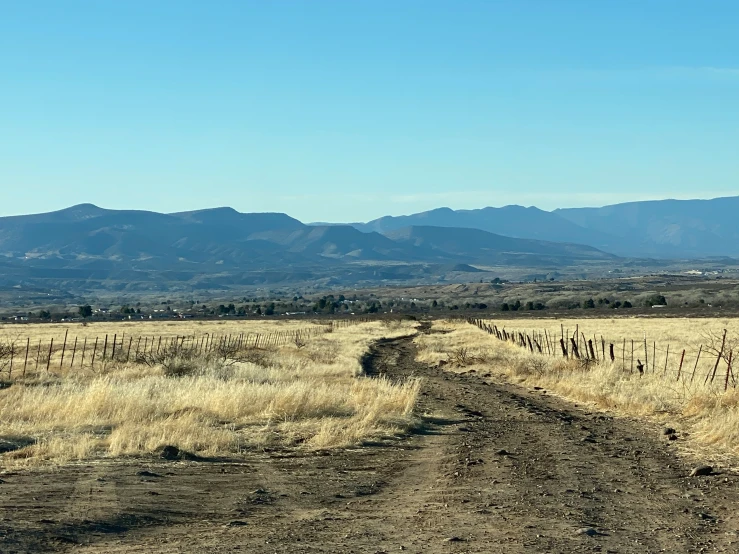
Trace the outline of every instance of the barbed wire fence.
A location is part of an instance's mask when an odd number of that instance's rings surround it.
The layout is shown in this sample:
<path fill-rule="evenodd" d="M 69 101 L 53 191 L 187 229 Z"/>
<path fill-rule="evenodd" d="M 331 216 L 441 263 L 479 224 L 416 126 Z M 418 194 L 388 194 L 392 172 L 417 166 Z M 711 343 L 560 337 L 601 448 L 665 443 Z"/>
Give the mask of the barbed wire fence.
<path fill-rule="evenodd" d="M 729 387 L 736 388 L 737 382 L 733 372 L 733 352 L 739 352 L 739 337 L 729 336 L 726 328 L 720 333 L 706 331 L 701 337 L 701 342 L 697 347 L 684 347 L 670 343 L 658 345 L 657 340 L 650 340 L 646 334 L 638 339 L 621 337 L 617 339 L 607 338 L 601 334 L 586 335 L 578 324 L 572 332 L 561 323 L 559 333 L 554 333 L 547 329 L 517 330 L 507 330 L 488 320 L 469 318 L 467 322 L 499 340 L 511 343 L 536 355 L 580 360 L 586 368 L 593 364 L 607 362 L 619 366 L 622 371 L 641 376 L 651 374 L 674 380 L 716 387 L 715 383 L 723 384 L 723 390 L 727 391 Z"/>

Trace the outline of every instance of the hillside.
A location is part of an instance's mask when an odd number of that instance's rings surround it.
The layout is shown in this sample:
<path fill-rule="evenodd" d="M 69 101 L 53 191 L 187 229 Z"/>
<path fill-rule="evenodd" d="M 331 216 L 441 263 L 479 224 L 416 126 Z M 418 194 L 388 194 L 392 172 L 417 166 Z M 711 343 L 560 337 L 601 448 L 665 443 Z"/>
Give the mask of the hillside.
<path fill-rule="evenodd" d="M 574 265 L 584 261 L 604 262 L 613 258 L 591 247 L 506 237 L 479 230 L 419 226 L 382 233 L 371 231 L 363 232 L 349 225 L 308 226 L 283 213 L 240 213 L 228 207 L 169 214 L 131 210 L 108 210 L 86 204 L 50 213 L 0 218 L 0 253 L 4 268 L 1 286 L 40 285 L 69 289 L 104 287 L 120 290 L 155 288 L 162 290 L 175 285 L 199 288 L 324 280 L 350 283 L 363 281 L 430 279 L 448 274 L 450 267 L 468 268 L 474 273 L 476 264 L 527 267 Z"/>
<path fill-rule="evenodd" d="M 587 245 L 619 256 L 670 259 L 691 259 L 713 257 L 739 257 L 739 196 L 706 200 L 667 200 L 632 202 L 596 208 L 573 208 L 559 209 L 549 212 L 533 207 L 512 206 L 466 210 L 437 209 L 404 216 L 387 216 L 364 223 L 352 223 L 357 229 L 386 233 L 411 226 L 427 226 L 477 229 L 510 237 Z"/>
<path fill-rule="evenodd" d="M 612 260 L 616 257 L 591 247 L 567 243 L 557 243 L 528 239 L 516 239 L 476 229 L 423 226 L 413 226 L 386 232 L 386 236 L 398 243 L 412 245 L 418 248 L 424 248 L 439 255 L 449 257 L 457 257 L 470 263 L 526 265 L 533 267 L 545 265 L 567 264 L 577 260 Z"/>
<path fill-rule="evenodd" d="M 594 232 L 607 234 L 617 238 L 608 246 L 610 251 L 625 255 L 647 255 L 657 257 L 680 257 L 739 256 L 739 196 L 706 200 L 667 200 L 624 203 L 597 208 L 575 208 L 554 210 L 556 214 L 581 227 Z"/>
<path fill-rule="evenodd" d="M 598 248 L 610 241 L 608 237 L 588 230 L 554 213 L 548 212 L 535 207 L 525 207 L 513 205 L 500 208 L 487 207 L 473 210 L 452 210 L 448 208 L 441 208 L 406 216 L 387 216 L 362 224 L 353 225 L 363 231 L 377 231 L 383 233 L 411 226 L 425 226 L 467 228 L 477 229 L 508 237 L 585 244 Z"/>

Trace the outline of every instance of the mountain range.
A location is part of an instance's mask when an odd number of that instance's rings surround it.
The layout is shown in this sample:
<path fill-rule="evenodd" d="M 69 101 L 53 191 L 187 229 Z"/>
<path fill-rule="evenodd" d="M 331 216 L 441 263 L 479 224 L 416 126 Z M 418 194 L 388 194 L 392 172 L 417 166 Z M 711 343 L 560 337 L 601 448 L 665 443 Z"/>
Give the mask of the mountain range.
<path fill-rule="evenodd" d="M 739 256 L 739 196 L 702 200 L 661 200 L 624 203 L 597 208 L 577 208 L 559 209 L 549 212 L 534 207 L 510 206 L 469 210 L 454 210 L 444 208 L 398 217 L 387 216 L 365 223 L 352 223 L 359 230 L 385 233 L 409 226 L 421 225 L 443 227 L 473 228 L 512 237 L 584 244 L 621 256 L 632 257 L 675 258 L 703 258 L 715 256 Z"/>
<path fill-rule="evenodd" d="M 103 282 L 112 287 L 168 288 L 173 282 L 200 288 L 333 279 L 345 284 L 390 279 L 409 280 L 439 276 L 449 272 L 473 272 L 492 267 L 522 267 L 549 270 L 593 264 L 624 264 L 623 258 L 704 258 L 714 256 L 739 256 L 739 196 L 709 200 L 636 202 L 596 208 L 561 209 L 549 212 L 533 207 L 510 206 L 457 211 L 445 208 L 399 217 L 386 216 L 366 223 L 340 224 L 306 224 L 282 213 L 241 213 L 227 207 L 169 214 L 134 210 L 107 210 L 88 203 L 49 213 L 0 218 L 0 286 L 47 282 L 62 287 L 94 287 Z"/>

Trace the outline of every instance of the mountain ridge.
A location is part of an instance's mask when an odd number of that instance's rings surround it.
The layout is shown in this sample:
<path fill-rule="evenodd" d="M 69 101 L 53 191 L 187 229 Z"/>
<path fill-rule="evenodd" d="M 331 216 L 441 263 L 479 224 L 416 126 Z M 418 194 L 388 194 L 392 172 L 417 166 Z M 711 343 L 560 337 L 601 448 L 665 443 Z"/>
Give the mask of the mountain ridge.
<path fill-rule="evenodd" d="M 0 217 L 0 256 L 11 275 L 50 279 L 63 274 L 72 279 L 98 280 L 104 274 L 130 277 L 140 271 L 144 282 L 165 282 L 170 278 L 204 286 L 222 283 L 289 281 L 297 276 L 375 280 L 403 278 L 412 275 L 443 275 L 443 268 L 516 267 L 578 268 L 593 264 L 618 264 L 630 259 L 695 259 L 739 256 L 739 196 L 686 202 L 675 200 L 624 203 L 596 208 L 570 208 L 548 212 L 535 207 L 511 206 L 473 210 L 436 209 L 404 216 L 388 216 L 365 223 L 308 225 L 284 213 L 242 213 L 227 207 L 168 213 L 139 210 L 110 210 L 86 203 L 48 213 Z"/>

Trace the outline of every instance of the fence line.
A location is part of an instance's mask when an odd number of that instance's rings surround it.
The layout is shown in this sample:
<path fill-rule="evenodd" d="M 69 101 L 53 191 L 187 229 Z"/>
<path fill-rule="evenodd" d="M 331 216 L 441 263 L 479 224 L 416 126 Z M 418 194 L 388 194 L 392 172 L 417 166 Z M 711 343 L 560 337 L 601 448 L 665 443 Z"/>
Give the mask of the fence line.
<path fill-rule="evenodd" d="M 633 373 L 635 368 L 642 377 L 646 372 L 667 377 L 672 375 L 675 381 L 688 381 L 688 371 L 683 371 L 684 365 L 689 363 L 693 356 L 687 348 L 674 348 L 675 345 L 667 344 L 666 348 L 658 347 L 656 341 L 649 341 L 646 332 L 643 341 L 643 363 L 639 348 L 635 348 L 635 341 L 631 339 L 630 355 L 627 355 L 626 338 L 615 341 L 608 341 L 604 336 L 589 338 L 580 330 L 578 324 L 573 334 L 561 324 L 558 350 L 555 346 L 556 338 L 546 330 L 516 331 L 510 332 L 486 320 L 470 318 L 466 321 L 499 340 L 514 344 L 534 354 L 580 360 L 588 368 L 590 364 L 605 361 L 620 365 L 623 372 Z M 728 390 L 730 380 L 733 388 L 738 384 L 732 370 L 733 351 L 730 347 L 727 352 L 727 330 L 724 329 L 720 348 L 715 346 L 711 348 L 700 343 L 689 380 L 693 382 L 698 371 L 702 354 L 704 359 L 703 370 L 708 369 L 703 380 L 703 386 L 710 386 L 719 374 L 723 380 L 723 391 Z M 622 343 L 620 361 L 616 354 L 616 344 Z M 704 356 L 708 352 L 712 353 L 710 357 Z M 726 367 L 722 370 L 722 361 Z"/>
<path fill-rule="evenodd" d="M 71 350 L 70 361 L 66 367 L 73 369 L 77 360 L 77 369 L 89 368 L 93 370 L 112 360 L 127 362 L 138 359 L 139 355 L 156 355 L 171 348 L 189 349 L 199 355 L 220 350 L 231 351 L 273 348 L 293 344 L 302 347 L 308 339 L 324 334 L 374 320 L 367 318 L 353 318 L 342 320 L 332 320 L 328 322 L 319 322 L 311 326 L 290 330 L 275 330 L 268 332 L 227 333 L 219 334 L 213 333 L 167 336 L 161 335 L 157 336 L 109 335 L 95 337 L 92 353 L 88 357 L 88 336 L 84 337 L 81 353 L 78 357 L 79 336 L 69 337 L 69 329 L 65 330 L 62 346 L 55 347 L 53 336 L 49 341 L 48 352 L 40 339 L 37 347 L 31 345 L 31 337 L 27 338 L 24 347 L 18 348 L 16 340 L 7 347 L 7 352 L 0 347 L 0 375 L 6 368 L 8 380 L 12 377 L 16 361 L 23 357 L 22 376 L 26 375 L 29 359 L 35 349 L 35 371 L 38 371 L 40 363 L 45 364 L 46 373 L 51 372 L 52 359 L 59 353 L 59 372 L 63 370 L 67 350 Z M 102 350 L 98 349 L 102 340 Z M 89 363 L 85 365 L 85 359 L 89 359 Z M 4 358 L 10 360 L 3 363 Z"/>

